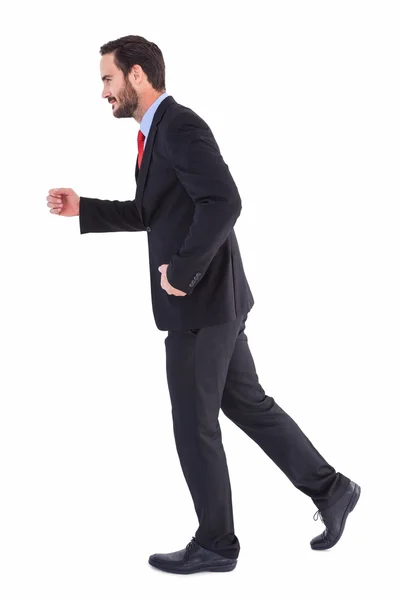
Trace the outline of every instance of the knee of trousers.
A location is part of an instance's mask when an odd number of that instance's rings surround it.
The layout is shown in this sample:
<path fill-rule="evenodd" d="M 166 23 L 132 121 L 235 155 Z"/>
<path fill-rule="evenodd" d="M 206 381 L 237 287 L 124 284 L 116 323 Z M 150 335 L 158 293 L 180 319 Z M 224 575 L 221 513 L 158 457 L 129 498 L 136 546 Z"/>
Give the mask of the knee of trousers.
<path fill-rule="evenodd" d="M 174 436 L 177 443 L 184 444 L 190 447 L 201 444 L 208 444 L 216 441 L 220 443 L 222 436 L 221 429 L 218 422 L 214 425 L 194 422 L 185 422 L 178 418 L 174 418 L 173 421 Z"/>

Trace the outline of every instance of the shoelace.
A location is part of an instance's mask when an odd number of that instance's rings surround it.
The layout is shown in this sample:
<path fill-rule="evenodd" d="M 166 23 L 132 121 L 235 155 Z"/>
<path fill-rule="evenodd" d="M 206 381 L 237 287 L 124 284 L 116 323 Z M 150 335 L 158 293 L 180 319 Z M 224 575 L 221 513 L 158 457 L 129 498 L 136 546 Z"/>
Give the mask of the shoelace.
<path fill-rule="evenodd" d="M 320 510 L 317 510 L 313 517 L 314 520 L 317 521 L 319 516 L 319 518 L 324 524 L 324 520 L 323 518 Z"/>
<path fill-rule="evenodd" d="M 319 517 L 326 527 L 326 525 L 323 518 L 320 510 L 317 510 L 313 517 L 315 521 L 317 521 Z M 327 526 L 326 529 L 322 532 L 321 537 L 322 535 L 322 539 L 327 539 Z"/>
<path fill-rule="evenodd" d="M 187 557 L 190 552 L 194 549 L 197 544 L 196 542 L 196 538 L 193 536 L 190 542 L 187 544 L 185 552 L 185 557 Z"/>

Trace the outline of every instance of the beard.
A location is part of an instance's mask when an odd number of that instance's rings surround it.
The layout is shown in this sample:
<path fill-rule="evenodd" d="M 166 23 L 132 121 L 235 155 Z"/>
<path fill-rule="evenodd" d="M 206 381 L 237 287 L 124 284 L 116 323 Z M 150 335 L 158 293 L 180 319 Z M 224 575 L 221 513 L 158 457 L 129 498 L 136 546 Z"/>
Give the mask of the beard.
<path fill-rule="evenodd" d="M 125 79 L 125 85 L 123 89 L 118 93 L 118 98 L 114 99 L 118 102 L 113 105 L 113 115 L 118 118 L 124 118 L 133 117 L 136 112 L 138 108 L 138 96 L 131 84 L 129 79 Z"/>

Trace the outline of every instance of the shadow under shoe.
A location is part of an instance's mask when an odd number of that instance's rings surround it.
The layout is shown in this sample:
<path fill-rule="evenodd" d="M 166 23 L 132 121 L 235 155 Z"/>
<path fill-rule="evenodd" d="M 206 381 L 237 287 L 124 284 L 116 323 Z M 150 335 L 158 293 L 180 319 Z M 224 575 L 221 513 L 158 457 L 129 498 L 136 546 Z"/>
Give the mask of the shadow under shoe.
<path fill-rule="evenodd" d="M 348 487 L 342 497 L 332 506 L 323 510 L 318 510 L 313 517 L 316 521 L 319 516 L 327 528 L 322 533 L 311 540 L 310 545 L 313 550 L 325 550 L 334 546 L 339 540 L 343 533 L 347 517 L 357 504 L 361 490 L 360 486 L 350 480 Z"/>
<path fill-rule="evenodd" d="M 220 572 L 233 570 L 236 566 L 238 559 L 226 558 L 201 546 L 194 536 L 185 548 L 174 552 L 162 554 L 154 554 L 149 557 L 149 564 L 159 569 L 173 573 L 184 574 L 189 574 L 201 571 L 216 571 Z"/>

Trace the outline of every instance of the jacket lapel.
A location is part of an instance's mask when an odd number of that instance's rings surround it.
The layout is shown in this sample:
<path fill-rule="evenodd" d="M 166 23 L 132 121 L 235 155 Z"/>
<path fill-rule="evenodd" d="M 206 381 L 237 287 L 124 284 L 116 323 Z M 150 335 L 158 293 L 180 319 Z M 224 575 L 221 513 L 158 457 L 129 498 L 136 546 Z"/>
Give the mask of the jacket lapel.
<path fill-rule="evenodd" d="M 140 169 L 138 167 L 138 156 L 136 160 L 135 175 L 137 186 L 135 198 L 140 215 L 143 219 L 142 212 L 142 199 L 150 163 L 154 141 L 156 135 L 158 124 L 167 108 L 176 100 L 171 96 L 167 96 L 159 105 L 154 115 L 145 146 Z"/>

